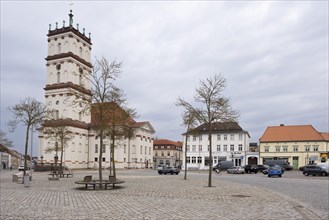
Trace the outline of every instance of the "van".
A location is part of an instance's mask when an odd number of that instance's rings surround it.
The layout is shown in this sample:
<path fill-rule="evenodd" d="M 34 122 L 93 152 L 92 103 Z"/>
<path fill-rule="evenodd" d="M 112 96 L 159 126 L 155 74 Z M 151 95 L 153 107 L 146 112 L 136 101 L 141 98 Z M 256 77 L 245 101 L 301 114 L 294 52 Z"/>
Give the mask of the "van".
<path fill-rule="evenodd" d="M 265 165 L 271 166 L 275 165 L 279 165 L 280 166 L 286 170 L 292 170 L 293 168 L 289 163 L 283 160 L 266 160 L 265 163 Z"/>
<path fill-rule="evenodd" d="M 217 169 L 222 170 L 226 170 L 234 166 L 233 162 L 231 161 L 220 161 L 217 165 L 213 166 L 213 170 L 215 171 Z"/>

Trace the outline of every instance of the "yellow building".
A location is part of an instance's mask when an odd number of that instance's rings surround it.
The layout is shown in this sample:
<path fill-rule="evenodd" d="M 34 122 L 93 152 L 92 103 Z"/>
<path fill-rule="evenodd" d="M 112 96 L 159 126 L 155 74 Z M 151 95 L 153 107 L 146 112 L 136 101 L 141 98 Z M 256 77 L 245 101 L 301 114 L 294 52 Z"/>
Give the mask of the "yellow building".
<path fill-rule="evenodd" d="M 264 164 L 266 160 L 283 160 L 288 162 L 296 169 L 301 166 L 309 164 L 316 164 L 328 161 L 329 141 L 329 133 L 318 132 L 313 126 L 309 125 L 302 125 L 286 126 L 282 124 L 279 126 L 271 126 L 266 129 L 264 133 L 260 139 L 260 163 Z"/>

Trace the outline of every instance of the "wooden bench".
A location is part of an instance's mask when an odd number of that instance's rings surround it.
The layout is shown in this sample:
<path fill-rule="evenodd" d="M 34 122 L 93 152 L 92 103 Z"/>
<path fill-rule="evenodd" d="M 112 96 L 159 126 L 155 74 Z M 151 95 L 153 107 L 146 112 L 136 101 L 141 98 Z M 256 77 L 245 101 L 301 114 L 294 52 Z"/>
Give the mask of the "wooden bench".
<path fill-rule="evenodd" d="M 68 177 L 66 178 L 71 177 L 73 177 L 73 173 L 69 170 L 66 174 L 66 172 L 52 172 L 49 174 L 47 175 L 51 175 L 53 177 L 57 177 L 61 178 Z"/>
<path fill-rule="evenodd" d="M 104 186 L 106 190 L 108 185 L 112 185 L 113 188 L 115 188 L 115 185 L 124 183 L 124 181 L 120 180 L 114 180 L 113 178 L 109 180 L 103 180 L 102 182 L 98 180 L 92 180 L 92 176 L 85 176 L 83 181 L 76 181 L 75 184 L 81 184 L 85 185 L 85 189 L 88 189 L 88 186 L 92 186 L 93 188 L 93 190 L 95 190 L 97 185 L 99 186 L 104 185 Z"/>

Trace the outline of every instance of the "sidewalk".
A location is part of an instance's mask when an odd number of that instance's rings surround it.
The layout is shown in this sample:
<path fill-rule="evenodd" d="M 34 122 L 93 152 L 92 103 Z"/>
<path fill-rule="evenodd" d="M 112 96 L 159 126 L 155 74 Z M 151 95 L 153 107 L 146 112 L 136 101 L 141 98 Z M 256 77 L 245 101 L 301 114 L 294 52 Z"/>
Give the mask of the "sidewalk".
<path fill-rule="evenodd" d="M 119 189 L 97 190 L 80 190 L 81 186 L 75 185 L 74 181 L 82 180 L 85 175 L 92 174 L 96 180 L 98 175 L 97 171 L 89 171 L 75 171 L 73 178 L 62 178 L 58 181 L 48 181 L 47 172 L 34 172 L 30 187 L 25 188 L 23 184 L 12 182 L 12 175 L 15 171 L 0 171 L 0 219 L 33 219 L 37 220 L 50 219 L 167 219 L 313 219 L 321 219 L 308 209 L 295 202 L 273 193 L 261 190 L 248 186 L 243 186 L 243 190 L 240 184 L 232 184 L 222 181 L 213 179 L 213 187 L 207 187 L 207 180 L 198 178 L 189 177 L 188 180 L 183 180 L 183 175 L 146 175 L 142 172 L 126 171 L 117 171 L 117 177 L 125 181 Z"/>

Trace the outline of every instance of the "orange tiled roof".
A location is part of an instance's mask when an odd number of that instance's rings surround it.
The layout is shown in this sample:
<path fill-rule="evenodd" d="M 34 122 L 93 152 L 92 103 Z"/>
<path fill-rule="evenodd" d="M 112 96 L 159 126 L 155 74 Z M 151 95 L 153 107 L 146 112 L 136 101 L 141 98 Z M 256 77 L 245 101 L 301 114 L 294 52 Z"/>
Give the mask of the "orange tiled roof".
<path fill-rule="evenodd" d="M 154 139 L 153 145 L 169 145 L 182 146 L 182 143 L 180 142 L 176 142 L 166 139 L 156 139 L 155 141 Z"/>
<path fill-rule="evenodd" d="M 322 136 L 324 140 L 329 141 L 329 133 L 321 132 L 320 133 Z"/>
<path fill-rule="evenodd" d="M 325 140 L 321 133 L 316 130 L 312 125 L 302 125 L 286 126 L 283 125 L 279 126 L 273 126 L 267 127 L 267 128 L 261 138 L 260 137 L 260 142 L 279 142 L 288 141 L 286 142 L 295 141 L 321 141 Z"/>

